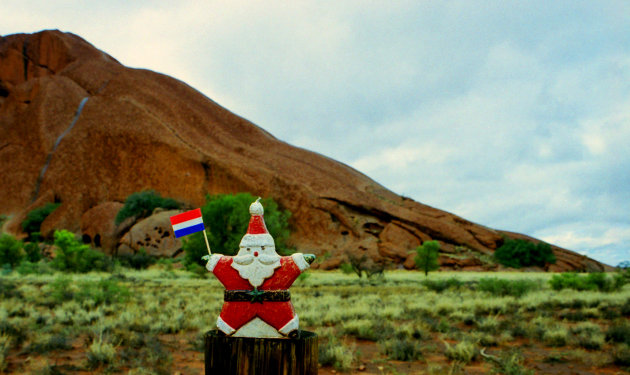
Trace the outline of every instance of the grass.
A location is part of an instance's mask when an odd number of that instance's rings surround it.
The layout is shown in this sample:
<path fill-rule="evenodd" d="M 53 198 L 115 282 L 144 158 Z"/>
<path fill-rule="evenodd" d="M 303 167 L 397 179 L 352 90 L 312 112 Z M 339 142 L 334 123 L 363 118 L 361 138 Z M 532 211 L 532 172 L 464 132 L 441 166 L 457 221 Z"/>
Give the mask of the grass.
<path fill-rule="evenodd" d="M 309 271 L 310 276 L 298 279 L 291 290 L 293 303 L 300 318 L 301 327 L 319 333 L 319 364 L 340 371 L 353 371 L 363 362 L 378 374 L 377 366 L 393 369 L 383 371 L 407 373 L 398 363 L 412 364 L 418 373 L 430 373 L 439 368 L 448 373 L 466 373 L 466 366 L 482 366 L 486 372 L 529 373 L 535 363 L 548 361 L 558 368 L 590 371 L 591 367 L 619 369 L 629 361 L 630 313 L 630 286 L 609 293 L 597 290 L 577 291 L 569 289 L 553 290 L 548 283 L 552 275 L 541 273 L 474 273 L 436 272 L 426 278 L 418 272 L 389 271 L 380 285 L 367 285 L 355 276 L 334 272 Z M 143 374 L 196 373 L 186 367 L 192 359 L 203 362 L 203 333 L 213 328 L 223 302 L 223 288 L 214 278 L 200 279 L 195 274 L 157 263 L 147 270 L 119 270 L 114 273 L 93 272 L 84 274 L 20 274 L 15 271 L 0 278 L 0 370 L 16 373 L 118 373 Z M 494 353 L 498 362 L 485 359 L 479 352 L 484 348 Z M 556 351 L 583 353 L 579 355 L 559 355 Z M 27 362 L 15 359 L 29 355 L 34 359 Z M 540 351 L 551 352 L 549 356 L 539 356 Z M 72 351 L 83 355 L 67 355 Z"/>

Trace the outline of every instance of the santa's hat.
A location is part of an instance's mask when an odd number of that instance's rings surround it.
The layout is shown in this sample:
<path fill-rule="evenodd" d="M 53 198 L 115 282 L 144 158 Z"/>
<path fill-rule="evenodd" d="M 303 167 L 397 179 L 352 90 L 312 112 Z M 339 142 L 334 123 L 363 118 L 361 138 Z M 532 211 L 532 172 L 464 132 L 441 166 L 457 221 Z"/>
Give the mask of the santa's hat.
<path fill-rule="evenodd" d="M 243 237 L 240 243 L 240 246 L 274 246 L 274 241 L 272 237 L 268 232 L 263 218 L 264 212 L 263 205 L 259 202 L 261 198 L 259 197 L 256 201 L 251 204 L 249 208 L 249 212 L 251 216 L 249 223 L 247 232 Z"/>

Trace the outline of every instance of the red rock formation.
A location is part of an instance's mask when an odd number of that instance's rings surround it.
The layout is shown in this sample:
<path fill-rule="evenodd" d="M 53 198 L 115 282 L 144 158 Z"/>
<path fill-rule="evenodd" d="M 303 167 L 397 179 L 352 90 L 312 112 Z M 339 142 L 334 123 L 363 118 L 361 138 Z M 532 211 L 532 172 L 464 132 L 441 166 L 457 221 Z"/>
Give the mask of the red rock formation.
<path fill-rule="evenodd" d="M 0 172 L 4 182 L 0 191 L 0 213 L 12 215 L 7 228 L 18 233 L 19 224 L 29 210 L 51 201 L 61 202 L 61 206 L 41 226 L 45 235 L 57 227 L 80 231 L 82 214 L 101 203 L 111 201 L 123 202 L 130 193 L 150 189 L 195 206 L 203 205 L 205 194 L 230 193 L 244 191 L 273 198 L 292 212 L 292 244 L 302 251 L 333 255 L 328 263 L 335 264 L 347 252 L 366 254 L 375 260 L 387 259 L 402 264 L 416 245 L 428 239 L 439 239 L 445 252 L 461 246 L 489 255 L 502 241 L 502 233 L 467 221 L 457 216 L 397 195 L 352 168 L 318 154 L 286 144 L 250 122 L 232 113 L 180 81 L 148 70 L 126 68 L 76 35 L 54 31 L 44 31 L 39 33 L 11 35 L 0 39 Z M 557 248 L 562 268 L 580 268 L 595 261 L 562 254 L 574 254 Z"/>

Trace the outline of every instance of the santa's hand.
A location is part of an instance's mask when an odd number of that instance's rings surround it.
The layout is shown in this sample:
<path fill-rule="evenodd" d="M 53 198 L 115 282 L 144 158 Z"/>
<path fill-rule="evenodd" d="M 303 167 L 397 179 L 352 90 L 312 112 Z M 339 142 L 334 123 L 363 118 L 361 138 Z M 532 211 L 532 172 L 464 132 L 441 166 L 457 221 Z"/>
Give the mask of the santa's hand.
<path fill-rule="evenodd" d="M 218 254 L 213 254 L 210 256 L 211 255 L 206 255 L 202 257 L 203 260 L 207 260 L 206 269 L 211 272 L 212 272 L 219 261 L 221 259 L 222 255 Z"/>
<path fill-rule="evenodd" d="M 304 259 L 311 265 L 316 258 L 317 257 L 313 254 L 304 254 Z"/>

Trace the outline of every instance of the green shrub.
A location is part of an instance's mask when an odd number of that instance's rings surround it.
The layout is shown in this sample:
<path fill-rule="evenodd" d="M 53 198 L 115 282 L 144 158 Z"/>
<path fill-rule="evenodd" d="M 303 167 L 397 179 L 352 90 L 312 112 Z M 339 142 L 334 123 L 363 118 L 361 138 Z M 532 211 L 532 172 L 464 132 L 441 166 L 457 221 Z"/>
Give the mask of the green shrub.
<path fill-rule="evenodd" d="M 22 229 L 30 236 L 36 232 L 40 232 L 41 225 L 46 218 L 54 211 L 59 207 L 60 203 L 48 203 L 41 207 L 37 208 L 33 210 L 28 213 L 26 219 L 22 223 Z"/>
<path fill-rule="evenodd" d="M 323 366 L 332 366 L 337 370 L 342 371 L 346 371 L 350 369 L 354 360 L 353 350 L 345 345 L 333 336 L 330 336 L 321 340 L 318 346 L 318 362 Z"/>
<path fill-rule="evenodd" d="M 618 343 L 625 343 L 630 345 L 630 323 L 626 320 L 620 320 L 615 322 L 609 326 L 606 332 L 606 340 Z"/>
<path fill-rule="evenodd" d="M 619 366 L 630 366 L 630 346 L 626 344 L 619 344 L 614 349 L 612 354 L 614 363 Z"/>
<path fill-rule="evenodd" d="M 42 256 L 40 248 L 38 243 L 36 242 L 27 242 L 24 246 L 24 251 L 26 255 L 26 260 L 30 262 L 35 263 L 42 259 Z"/>
<path fill-rule="evenodd" d="M 379 342 L 382 352 L 390 358 L 390 359 L 402 361 L 413 361 L 422 358 L 421 347 L 420 343 L 415 340 L 407 338 L 393 338 Z"/>
<path fill-rule="evenodd" d="M 150 216 L 156 208 L 177 209 L 181 207 L 182 204 L 171 198 L 164 198 L 154 191 L 150 190 L 131 194 L 126 200 L 124 205 L 118 213 L 115 219 L 116 226 L 126 219 L 130 217 L 142 218 Z"/>
<path fill-rule="evenodd" d="M 22 242 L 18 240 L 14 237 L 8 234 L 0 234 L 0 266 L 9 265 L 9 267 L 13 267 L 20 263 L 20 262 L 24 257 L 23 246 Z"/>
<path fill-rule="evenodd" d="M 505 266 L 516 268 L 534 266 L 543 267 L 547 264 L 556 262 L 555 256 L 549 244 L 542 242 L 535 244 L 529 241 L 520 239 L 512 239 L 506 238 L 502 246 L 495 250 L 494 257 L 497 262 Z"/>
<path fill-rule="evenodd" d="M 143 247 L 139 251 L 134 254 L 127 254 L 118 256 L 117 259 L 122 266 L 139 270 L 148 268 L 151 265 L 156 263 L 156 257 L 149 255 Z"/>
<path fill-rule="evenodd" d="M 520 352 L 517 350 L 511 350 L 508 352 L 504 352 L 497 358 L 493 356 L 485 355 L 482 351 L 484 358 L 491 361 L 493 365 L 492 374 L 510 375 L 533 375 L 535 370 L 528 369 L 523 365 L 524 359 Z"/>
<path fill-rule="evenodd" d="M 7 279 L 0 277 L 0 296 L 3 299 L 14 298 L 20 298 L 23 296 L 18 289 L 16 283 Z"/>
<path fill-rule="evenodd" d="M 91 248 L 87 245 L 82 244 L 76 239 L 74 233 L 64 230 L 54 232 L 54 243 L 57 248 L 57 252 L 55 258 L 51 263 L 52 267 L 58 270 L 83 273 L 91 271 L 110 271 L 113 267 L 113 263 L 111 259 L 104 254 Z"/>
<path fill-rule="evenodd" d="M 93 301 L 95 305 L 105 304 L 109 304 L 117 302 L 122 302 L 128 300 L 130 293 L 127 287 L 111 279 L 102 279 L 96 282 L 85 282 L 81 284 L 79 290 L 75 295 L 75 299 L 82 301 L 89 300 Z"/>
<path fill-rule="evenodd" d="M 201 208 L 204 224 L 208 227 L 207 232 L 208 240 L 213 253 L 232 255 L 238 252 L 240 242 L 244 234 L 246 234 L 250 218 L 249 207 L 257 198 L 248 193 L 239 193 L 232 195 L 228 194 L 224 195 L 207 196 L 205 205 Z M 273 236 L 277 253 L 286 254 L 290 252 L 285 243 L 290 234 L 288 223 L 290 212 L 281 210 L 273 199 L 269 198 L 260 200 L 264 210 L 264 219 L 269 233 Z M 200 231 L 185 237 L 183 243 L 183 248 L 186 252 L 185 263 L 197 263 L 201 265 L 206 265 L 200 258 L 208 253 L 203 235 Z"/>
<path fill-rule="evenodd" d="M 95 368 L 103 364 L 108 364 L 113 362 L 115 358 L 116 354 L 116 348 L 111 344 L 103 340 L 101 336 L 97 339 L 94 339 L 87 352 L 88 366 L 91 368 Z"/>
<path fill-rule="evenodd" d="M 615 277 L 610 277 L 605 274 L 600 272 L 596 273 L 591 273 L 585 276 L 570 272 L 570 273 L 555 274 L 549 281 L 551 288 L 555 290 L 568 289 L 572 289 L 580 291 L 589 290 L 597 290 L 605 292 L 609 292 L 618 290 L 624 285 Z"/>
<path fill-rule="evenodd" d="M 520 297 L 531 291 L 540 288 L 540 283 L 533 280 L 512 280 L 493 278 L 481 278 L 477 286 L 478 290 L 488 292 L 495 296 L 508 296 Z"/>
<path fill-rule="evenodd" d="M 438 270 L 440 266 L 438 261 L 440 246 L 438 241 L 426 241 L 421 245 L 416 248 L 417 255 L 414 259 L 417 268 L 424 272 L 426 277 L 430 271 Z"/>
<path fill-rule="evenodd" d="M 466 364 L 472 361 L 477 357 L 478 353 L 478 349 L 476 344 L 472 342 L 468 341 L 462 341 L 453 346 L 449 345 L 448 343 L 445 343 L 446 347 L 445 353 L 446 357 L 457 362 L 461 363 Z"/>
<path fill-rule="evenodd" d="M 49 274 L 53 272 L 51 268 L 49 263 L 44 261 L 36 262 L 32 262 L 24 260 L 16 267 L 16 271 L 21 275 L 37 274 L 40 275 Z"/>
<path fill-rule="evenodd" d="M 432 290 L 439 293 L 447 289 L 458 289 L 462 287 L 465 283 L 454 277 L 450 277 L 452 278 L 435 280 L 427 279 L 423 280 L 422 283 L 427 289 Z"/>
<path fill-rule="evenodd" d="M 68 350 L 72 349 L 71 342 L 67 336 L 63 334 L 57 334 L 55 335 L 38 335 L 35 341 L 30 344 L 25 350 L 28 353 L 46 353 L 55 350 Z"/>

